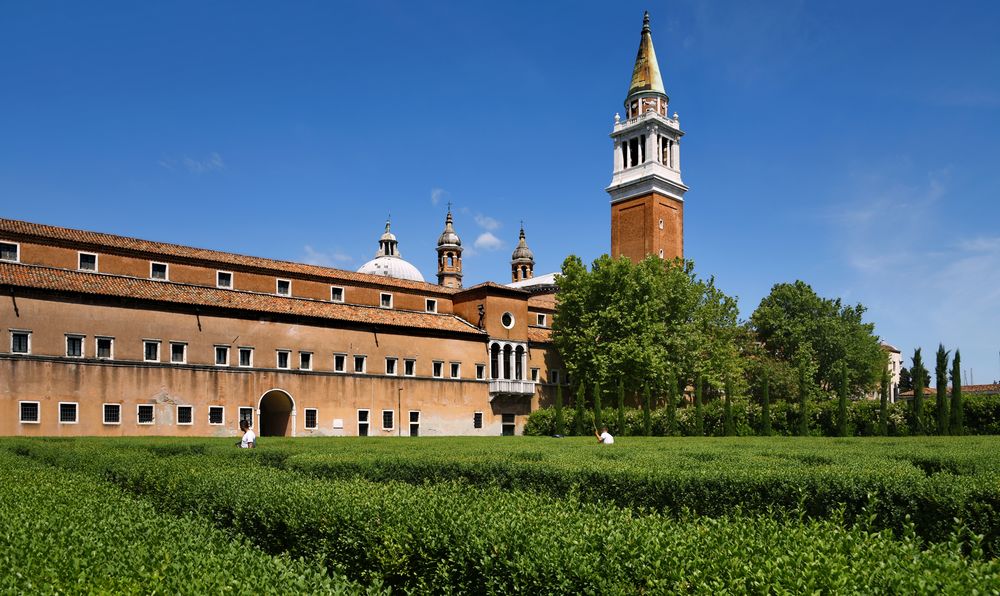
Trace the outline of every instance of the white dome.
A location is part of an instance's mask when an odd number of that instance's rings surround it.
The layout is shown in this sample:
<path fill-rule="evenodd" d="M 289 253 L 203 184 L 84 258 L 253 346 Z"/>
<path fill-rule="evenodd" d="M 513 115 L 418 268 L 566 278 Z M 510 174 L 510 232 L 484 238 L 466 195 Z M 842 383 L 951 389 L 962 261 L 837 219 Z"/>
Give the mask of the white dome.
<path fill-rule="evenodd" d="M 379 275 L 400 279 L 424 282 L 424 278 L 417 268 L 408 262 L 401 258 L 393 256 L 379 256 L 361 266 L 357 271 L 360 273 Z"/>

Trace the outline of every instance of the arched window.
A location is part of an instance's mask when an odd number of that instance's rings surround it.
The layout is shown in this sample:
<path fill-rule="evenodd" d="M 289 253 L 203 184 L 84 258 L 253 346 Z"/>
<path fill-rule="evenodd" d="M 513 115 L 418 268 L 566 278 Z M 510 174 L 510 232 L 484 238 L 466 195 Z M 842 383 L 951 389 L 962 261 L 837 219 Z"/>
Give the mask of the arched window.
<path fill-rule="evenodd" d="M 523 372 L 523 367 L 524 349 L 522 346 L 518 346 L 515 352 L 515 380 L 523 380 L 524 377 Z"/>
<path fill-rule="evenodd" d="M 503 352 L 503 378 L 508 380 L 512 378 L 511 375 L 511 361 L 512 349 L 510 345 L 505 345 Z"/>
<path fill-rule="evenodd" d="M 447 258 L 447 265 L 450 267 L 454 266 L 454 257 L 452 253 L 448 253 Z"/>
<path fill-rule="evenodd" d="M 499 362 L 500 352 L 499 345 L 495 343 L 491 347 L 491 378 L 498 379 L 500 374 Z"/>

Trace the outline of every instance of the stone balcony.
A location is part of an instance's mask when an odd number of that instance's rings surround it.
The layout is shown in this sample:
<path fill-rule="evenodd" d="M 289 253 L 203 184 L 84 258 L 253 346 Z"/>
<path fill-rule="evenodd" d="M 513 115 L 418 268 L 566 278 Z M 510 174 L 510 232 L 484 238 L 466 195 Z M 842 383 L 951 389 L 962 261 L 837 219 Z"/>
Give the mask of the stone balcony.
<path fill-rule="evenodd" d="M 493 379 L 489 381 L 489 388 L 490 398 L 502 395 L 527 396 L 534 395 L 536 383 L 532 381 L 500 379 Z"/>

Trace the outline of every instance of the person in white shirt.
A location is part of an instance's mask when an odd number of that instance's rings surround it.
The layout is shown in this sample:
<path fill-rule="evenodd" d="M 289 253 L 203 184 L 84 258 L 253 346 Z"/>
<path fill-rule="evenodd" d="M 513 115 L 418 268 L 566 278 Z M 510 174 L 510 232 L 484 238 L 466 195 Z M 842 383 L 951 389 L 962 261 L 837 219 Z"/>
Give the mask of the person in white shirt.
<path fill-rule="evenodd" d="M 614 443 L 614 438 L 608 431 L 608 427 L 603 425 L 599 434 L 595 429 L 595 434 L 600 444 L 605 444 L 605 445 Z"/>
<path fill-rule="evenodd" d="M 251 430 L 247 420 L 240 420 L 240 430 L 243 431 L 243 435 L 239 445 L 240 448 L 247 449 L 255 448 L 256 434 Z"/>

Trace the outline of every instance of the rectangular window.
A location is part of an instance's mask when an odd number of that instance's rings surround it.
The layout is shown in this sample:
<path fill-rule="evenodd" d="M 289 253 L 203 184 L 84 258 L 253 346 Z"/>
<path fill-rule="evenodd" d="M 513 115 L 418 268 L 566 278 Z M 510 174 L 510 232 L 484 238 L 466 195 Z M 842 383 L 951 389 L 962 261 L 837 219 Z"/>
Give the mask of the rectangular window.
<path fill-rule="evenodd" d="M 240 407 L 238 413 L 240 423 L 241 422 L 246 421 L 248 425 L 252 428 L 254 421 L 254 408 L 250 407 Z"/>
<path fill-rule="evenodd" d="M 59 424 L 76 424 L 78 421 L 78 404 L 74 402 L 61 402 L 58 404 L 59 408 Z"/>
<path fill-rule="evenodd" d="M 334 354 L 334 372 L 342 373 L 346 372 L 346 354 Z"/>
<path fill-rule="evenodd" d="M 30 423 L 35 424 L 40 422 L 40 403 L 36 401 L 21 401 L 19 404 L 19 421 L 22 423 Z"/>
<path fill-rule="evenodd" d="M 433 313 L 437 313 L 437 299 L 426 299 L 425 304 L 425 308 L 426 312 Z"/>
<path fill-rule="evenodd" d="M 168 280 L 168 265 L 164 263 L 160 263 L 152 262 L 150 272 L 150 278 L 160 280 Z"/>
<path fill-rule="evenodd" d="M 300 362 L 299 366 L 300 370 L 305 370 L 307 371 L 312 370 L 312 352 L 300 352 Z"/>
<path fill-rule="evenodd" d="M 179 342 L 171 342 L 170 346 L 171 350 L 171 363 L 181 364 L 186 363 L 186 352 L 187 344 Z"/>
<path fill-rule="evenodd" d="M 108 425 L 119 425 L 121 422 L 121 404 L 103 404 L 103 424 Z"/>
<path fill-rule="evenodd" d="M 241 347 L 239 350 L 239 367 L 253 367 L 253 348 Z"/>
<path fill-rule="evenodd" d="M 215 346 L 215 365 L 220 366 L 229 366 L 229 354 L 230 350 L 229 346 Z"/>
<path fill-rule="evenodd" d="M 420 411 L 409 411 L 409 436 L 414 437 L 419 436 L 420 416 Z"/>
<path fill-rule="evenodd" d="M 539 314 L 541 313 L 537 314 L 537 325 L 542 327 L 546 326 L 546 314 Z"/>
<path fill-rule="evenodd" d="M 450 376 L 453 380 L 461 377 L 461 364 L 457 362 L 451 362 L 450 365 Z"/>
<path fill-rule="evenodd" d="M 382 410 L 382 430 L 386 430 L 386 431 L 394 429 L 394 410 Z"/>
<path fill-rule="evenodd" d="M 0 261 L 8 261 L 19 262 L 19 244 L 8 242 L 0 242 Z"/>
<path fill-rule="evenodd" d="M 11 352 L 17 354 L 30 354 L 30 332 L 24 331 L 11 331 Z"/>
<path fill-rule="evenodd" d="M 83 336 L 66 336 L 66 357 L 82 358 L 84 356 L 83 345 Z"/>
<path fill-rule="evenodd" d="M 353 369 L 355 373 L 366 373 L 366 356 L 359 355 L 355 355 L 354 358 L 354 369 Z"/>
<path fill-rule="evenodd" d="M 385 358 L 385 375 L 397 375 L 397 358 Z"/>
<path fill-rule="evenodd" d="M 154 423 L 154 405 L 150 404 L 141 404 L 137 406 L 137 423 L 141 425 L 150 425 Z"/>
<path fill-rule="evenodd" d="M 291 296 L 291 281 L 283 279 L 278 279 L 276 283 L 276 294 L 283 296 Z"/>
<path fill-rule="evenodd" d="M 393 302 L 393 295 L 390 293 L 380 293 L 380 308 L 392 308 Z"/>
<path fill-rule="evenodd" d="M 159 350 L 160 346 L 160 341 L 144 340 L 144 360 L 148 362 L 160 362 Z"/>
<path fill-rule="evenodd" d="M 331 301 L 340 303 L 344 302 L 344 287 L 331 286 Z"/>
<path fill-rule="evenodd" d="M 473 424 L 475 429 L 481 429 L 483 426 L 483 412 L 475 412 L 474 415 Z"/>
<path fill-rule="evenodd" d="M 284 350 L 278 350 L 276 353 L 276 364 L 277 368 L 282 369 L 290 369 L 290 351 Z"/>
<path fill-rule="evenodd" d="M 97 254 L 81 252 L 78 255 L 78 269 L 84 271 L 91 271 L 95 272 L 98 271 Z"/>
<path fill-rule="evenodd" d="M 415 376 L 415 369 L 416 359 L 404 359 L 404 376 L 412 377 Z"/>
<path fill-rule="evenodd" d="M 539 368 L 531 368 L 530 371 L 531 377 L 531 381 L 536 382 L 538 382 L 539 378 L 539 374 L 540 372 Z"/>
<path fill-rule="evenodd" d="M 176 420 L 178 425 L 193 425 L 193 406 L 187 405 L 178 405 L 177 408 Z"/>
<path fill-rule="evenodd" d="M 436 361 L 433 362 L 432 375 L 435 378 L 443 378 L 443 362 Z"/>
<path fill-rule="evenodd" d="M 305 429 L 314 429 L 318 428 L 318 410 L 315 408 L 305 408 Z"/>
<path fill-rule="evenodd" d="M 107 337 L 98 337 L 96 340 L 96 356 L 100 359 L 113 359 L 113 338 Z"/>
<path fill-rule="evenodd" d="M 481 380 L 485 379 L 485 364 L 476 364 L 476 379 Z"/>
<path fill-rule="evenodd" d="M 552 384 L 559 384 L 560 378 L 560 371 L 557 369 L 552 369 L 548 371 L 548 382 Z"/>
<path fill-rule="evenodd" d="M 514 436 L 516 428 L 515 421 L 515 415 L 511 413 L 502 413 L 502 436 Z"/>
<path fill-rule="evenodd" d="M 226 271 L 217 271 L 217 288 L 232 289 L 233 287 L 233 273 Z"/>
<path fill-rule="evenodd" d="M 358 436 L 369 436 L 369 410 L 358 410 Z"/>
<path fill-rule="evenodd" d="M 209 425 L 224 425 L 224 406 L 209 406 Z"/>

